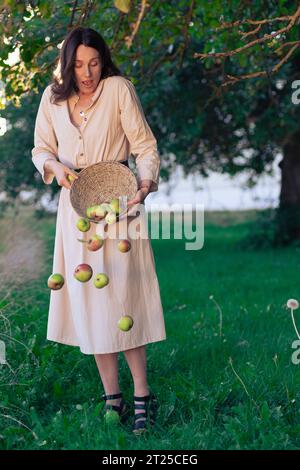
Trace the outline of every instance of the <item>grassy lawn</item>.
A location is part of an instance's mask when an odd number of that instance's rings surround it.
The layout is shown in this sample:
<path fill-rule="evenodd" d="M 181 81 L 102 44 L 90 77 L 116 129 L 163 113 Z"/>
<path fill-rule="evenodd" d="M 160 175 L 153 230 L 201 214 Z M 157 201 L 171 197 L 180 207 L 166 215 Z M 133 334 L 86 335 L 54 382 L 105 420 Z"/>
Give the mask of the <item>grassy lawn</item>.
<path fill-rule="evenodd" d="M 284 307 L 289 298 L 300 298 L 299 267 L 299 248 L 286 248 L 279 250 L 246 250 L 239 242 L 254 226 L 252 213 L 212 213 L 205 216 L 205 240 L 203 249 L 198 251 L 185 251 L 184 240 L 152 240 L 164 309 L 168 340 L 148 346 L 148 364 L 149 384 L 160 400 L 159 420 L 151 435 L 142 437 L 131 435 L 131 421 L 125 427 L 107 428 L 101 420 L 101 400 L 102 387 L 93 356 L 85 356 L 76 348 L 49 342 L 45 339 L 46 333 L 49 293 L 45 283 L 51 271 L 55 224 L 55 217 L 50 217 L 38 220 L 28 219 L 26 225 L 44 241 L 43 262 L 37 277 L 27 280 L 26 275 L 19 285 L 1 283 L 0 338 L 6 342 L 7 365 L 0 365 L 0 449 L 177 449 L 300 449 L 300 367 L 291 363 L 292 343 L 296 338 L 289 311 Z M 120 358 L 120 382 L 126 400 L 132 402 L 133 389 L 129 370 L 121 353 Z M 35 270 L 36 259 L 32 259 L 32 270 Z M 297 310 L 295 315 L 300 327 L 300 318 Z M 2 229 L 6 219 L 1 219 Z"/>

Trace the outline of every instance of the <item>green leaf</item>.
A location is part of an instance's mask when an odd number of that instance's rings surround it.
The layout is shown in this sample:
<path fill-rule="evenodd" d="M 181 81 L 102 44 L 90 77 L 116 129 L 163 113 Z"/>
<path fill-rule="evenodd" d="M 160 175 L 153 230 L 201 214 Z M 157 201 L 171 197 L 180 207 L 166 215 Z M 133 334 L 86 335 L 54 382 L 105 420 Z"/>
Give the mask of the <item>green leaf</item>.
<path fill-rule="evenodd" d="M 123 13 L 128 14 L 130 10 L 131 5 L 131 1 L 129 0 L 114 0 L 114 3 L 115 7 Z"/>
<path fill-rule="evenodd" d="M 51 4 L 48 1 L 42 0 L 39 3 L 39 9 L 42 17 L 47 19 L 51 17 L 52 12 L 51 8 Z"/>
<path fill-rule="evenodd" d="M 34 55 L 32 50 L 27 48 L 24 48 L 24 47 L 20 49 L 20 55 L 22 59 L 25 63 L 30 63 Z"/>

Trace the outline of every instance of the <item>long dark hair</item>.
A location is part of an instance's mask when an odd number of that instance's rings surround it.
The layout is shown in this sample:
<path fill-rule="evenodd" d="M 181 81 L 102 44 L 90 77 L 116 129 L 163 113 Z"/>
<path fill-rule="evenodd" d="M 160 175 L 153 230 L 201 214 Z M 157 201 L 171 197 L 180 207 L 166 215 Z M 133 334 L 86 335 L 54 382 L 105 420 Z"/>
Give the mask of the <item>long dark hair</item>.
<path fill-rule="evenodd" d="M 123 75 L 116 65 L 112 62 L 111 55 L 109 48 L 102 36 L 96 31 L 90 28 L 77 27 L 68 33 L 63 43 L 60 54 L 57 67 L 53 74 L 51 85 L 51 89 L 52 93 L 51 102 L 57 104 L 61 101 L 68 99 L 71 95 L 73 91 L 79 91 L 75 80 L 74 67 L 77 47 L 82 44 L 85 46 L 92 47 L 98 51 L 101 59 L 101 80 L 110 76 Z"/>

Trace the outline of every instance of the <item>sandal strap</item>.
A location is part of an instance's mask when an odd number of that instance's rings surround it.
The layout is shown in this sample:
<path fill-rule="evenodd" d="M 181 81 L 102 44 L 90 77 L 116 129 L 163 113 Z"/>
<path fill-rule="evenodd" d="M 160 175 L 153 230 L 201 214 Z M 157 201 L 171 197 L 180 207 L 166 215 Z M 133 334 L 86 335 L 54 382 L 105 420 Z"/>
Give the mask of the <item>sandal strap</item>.
<path fill-rule="evenodd" d="M 139 431 L 137 430 L 143 429 L 143 430 L 147 428 L 146 421 L 144 420 L 139 420 L 134 423 L 134 429 L 132 430 L 137 431 Z"/>
<path fill-rule="evenodd" d="M 117 411 L 119 413 L 121 411 L 122 407 L 120 404 L 120 406 L 116 405 L 108 405 L 110 404 L 106 405 L 106 409 L 107 411 L 112 410 Z"/>
<path fill-rule="evenodd" d="M 146 405 L 140 404 L 134 404 L 134 409 L 137 410 L 145 410 L 147 405 L 145 404 Z"/>
<path fill-rule="evenodd" d="M 122 398 L 122 392 L 120 393 L 111 395 L 107 395 L 103 394 L 101 398 L 105 400 L 105 401 L 107 400 L 111 400 L 115 399 Z"/>
<path fill-rule="evenodd" d="M 148 401 L 151 399 L 152 395 L 148 395 L 143 397 L 138 397 L 134 396 L 134 400 L 137 401 L 141 402 Z"/>

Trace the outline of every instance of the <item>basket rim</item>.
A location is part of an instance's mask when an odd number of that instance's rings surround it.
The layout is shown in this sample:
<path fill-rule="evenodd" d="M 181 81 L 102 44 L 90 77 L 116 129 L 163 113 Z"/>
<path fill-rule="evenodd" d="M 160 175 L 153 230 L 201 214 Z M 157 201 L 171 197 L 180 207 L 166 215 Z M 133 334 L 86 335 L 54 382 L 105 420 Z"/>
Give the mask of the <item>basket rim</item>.
<path fill-rule="evenodd" d="M 71 186 L 70 191 L 70 201 L 73 208 L 77 213 L 78 215 L 83 216 L 83 212 L 80 208 L 78 204 L 78 193 L 77 191 L 80 186 L 79 180 L 83 177 L 83 179 L 88 178 L 90 173 L 95 174 L 95 169 L 100 168 L 102 167 L 102 171 L 105 167 L 114 167 L 114 169 L 118 168 L 117 172 L 119 172 L 128 177 L 132 182 L 132 193 L 138 191 L 138 185 L 137 178 L 133 171 L 129 167 L 125 165 L 121 162 L 113 161 L 101 161 L 88 166 L 82 169 L 78 174 L 79 178 L 74 181 Z"/>

